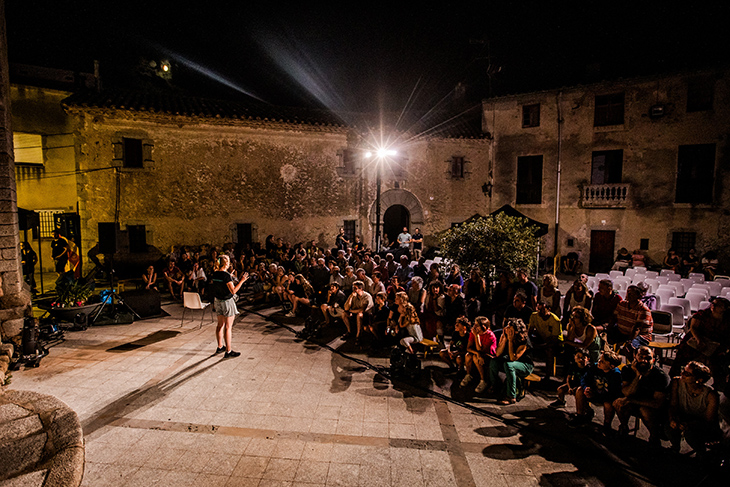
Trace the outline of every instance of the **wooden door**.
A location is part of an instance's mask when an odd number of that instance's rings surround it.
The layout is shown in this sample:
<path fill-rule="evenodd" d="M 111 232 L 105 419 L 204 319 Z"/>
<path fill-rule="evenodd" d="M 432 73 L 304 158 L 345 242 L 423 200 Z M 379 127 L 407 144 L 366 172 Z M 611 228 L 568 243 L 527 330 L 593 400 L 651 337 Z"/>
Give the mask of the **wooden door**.
<path fill-rule="evenodd" d="M 609 272 L 613 264 L 614 260 L 615 231 L 595 230 L 591 232 L 589 272 L 593 273 L 604 272 Z"/>

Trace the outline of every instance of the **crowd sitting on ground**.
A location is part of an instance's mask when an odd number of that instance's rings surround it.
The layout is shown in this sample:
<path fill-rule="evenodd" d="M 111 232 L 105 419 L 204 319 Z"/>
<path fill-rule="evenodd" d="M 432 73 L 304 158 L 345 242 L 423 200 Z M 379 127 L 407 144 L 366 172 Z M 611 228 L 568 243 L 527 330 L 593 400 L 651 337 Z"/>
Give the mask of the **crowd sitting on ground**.
<path fill-rule="evenodd" d="M 720 438 L 717 391 L 726 391 L 730 351 L 730 301 L 717 296 L 709 309 L 698 312 L 689 322 L 689 331 L 680 344 L 670 375 L 655 362 L 652 312 L 644 301 L 645 287 L 630 285 L 623 300 L 608 279 L 601 280 L 595 295 L 586 285 L 586 275 L 577 278 L 562 300 L 555 275 L 544 274 L 540 288 L 529 280 L 527 270 L 501 271 L 495 284 L 486 282 L 479 269 L 471 269 L 464 275 L 457 264 L 445 269 L 437 263 L 426 264 L 424 256 L 413 261 L 405 240 L 399 238 L 397 252 L 372 253 L 357 239 L 351 244 L 341 229 L 333 249 L 323 249 L 312 242 L 293 245 L 269 235 L 264 247 L 224 245 L 222 249 L 205 245 L 198 248 L 173 248 L 159 276 L 152 265 L 143 276 L 146 288 L 164 290 L 179 299 L 184 291 L 198 292 L 205 297 L 208 291 L 207 276 L 213 276 L 219 256 L 226 255 L 232 282 L 254 300 L 281 305 L 288 318 L 307 318 L 307 326 L 301 336 L 308 336 L 342 321 L 342 340 L 366 350 L 397 346 L 414 355 L 435 348 L 454 379 L 454 386 L 479 394 L 493 394 L 504 406 L 516 402 L 524 391 L 525 378 L 534 379 L 535 359 L 545 363 L 540 378 L 545 381 L 557 376 L 557 365 L 562 365 L 561 383 L 551 407 L 565 408 L 567 395 L 575 397 L 575 412 L 567 423 L 575 428 L 592 422 L 595 406 L 603 409 L 605 435 L 615 435 L 611 422 L 618 417 L 618 434 L 627 435 L 631 415 L 641 418 L 650 433 L 650 443 L 657 446 L 664 437 L 678 450 L 682 435 L 698 454 Z M 219 349 L 230 353 L 230 338 L 219 333 Z M 228 321 L 218 325 L 229 335 Z M 666 265 L 682 265 L 672 258 Z M 236 284 L 248 277 L 245 287 Z"/>

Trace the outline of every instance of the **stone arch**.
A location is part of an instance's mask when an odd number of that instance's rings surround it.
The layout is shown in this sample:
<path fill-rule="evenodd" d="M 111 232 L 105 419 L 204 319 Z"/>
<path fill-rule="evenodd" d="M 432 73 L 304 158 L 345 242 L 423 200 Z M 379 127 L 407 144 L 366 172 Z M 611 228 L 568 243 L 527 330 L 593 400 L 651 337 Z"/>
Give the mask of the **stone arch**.
<path fill-rule="evenodd" d="M 392 189 L 381 193 L 381 208 L 380 221 L 383 222 L 385 213 L 388 208 L 394 205 L 401 205 L 405 207 L 410 214 L 410 221 L 411 227 L 422 226 L 424 222 L 424 217 L 422 205 L 416 196 L 412 193 L 408 191 L 400 189 Z M 374 226 L 376 223 L 376 201 L 374 200 L 371 205 L 369 213 L 369 223 Z"/>

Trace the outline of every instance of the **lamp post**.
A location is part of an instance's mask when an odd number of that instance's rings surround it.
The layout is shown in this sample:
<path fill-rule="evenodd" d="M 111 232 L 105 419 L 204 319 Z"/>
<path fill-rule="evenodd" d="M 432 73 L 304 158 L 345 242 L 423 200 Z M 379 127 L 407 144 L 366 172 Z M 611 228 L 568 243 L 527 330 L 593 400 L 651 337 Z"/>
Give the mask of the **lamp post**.
<path fill-rule="evenodd" d="M 374 157 L 376 165 L 376 217 L 375 240 L 375 249 L 376 253 L 379 253 L 381 249 L 381 196 L 382 174 L 382 164 L 386 157 L 396 155 L 397 151 L 390 149 L 381 148 L 374 152 L 366 152 L 365 157 L 369 159 Z"/>

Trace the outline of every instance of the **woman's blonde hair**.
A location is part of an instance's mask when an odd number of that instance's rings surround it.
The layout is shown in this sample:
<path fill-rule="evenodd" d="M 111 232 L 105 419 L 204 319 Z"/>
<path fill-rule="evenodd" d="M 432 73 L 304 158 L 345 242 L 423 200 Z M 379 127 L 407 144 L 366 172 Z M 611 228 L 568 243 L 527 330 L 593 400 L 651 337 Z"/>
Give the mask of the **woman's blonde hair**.
<path fill-rule="evenodd" d="M 404 305 L 404 313 L 402 314 L 403 320 L 405 326 L 420 324 L 419 318 L 415 308 L 412 304 L 406 301 Z"/>
<path fill-rule="evenodd" d="M 218 271 L 228 267 L 230 264 L 230 260 L 229 256 L 225 254 L 221 254 L 218 258 L 214 267 L 214 270 Z"/>

